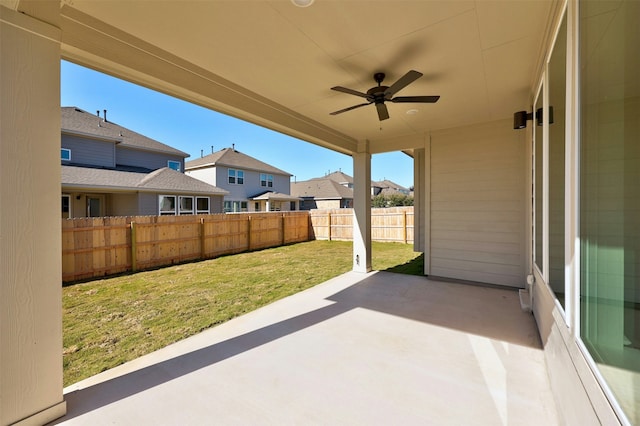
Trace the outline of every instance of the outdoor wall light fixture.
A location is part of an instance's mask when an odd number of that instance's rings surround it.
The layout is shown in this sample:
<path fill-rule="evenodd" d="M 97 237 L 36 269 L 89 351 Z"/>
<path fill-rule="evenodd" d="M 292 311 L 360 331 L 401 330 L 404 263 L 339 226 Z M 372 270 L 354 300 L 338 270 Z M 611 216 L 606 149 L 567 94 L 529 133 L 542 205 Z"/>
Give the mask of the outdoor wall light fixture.
<path fill-rule="evenodd" d="M 515 113 L 514 114 L 514 120 L 513 129 L 522 129 L 526 128 L 527 122 L 527 120 L 532 120 L 533 118 L 533 113 L 528 113 L 525 111 L 519 111 Z"/>
<path fill-rule="evenodd" d="M 513 129 L 522 129 L 526 128 L 527 122 L 529 120 L 533 120 L 533 112 L 529 113 L 525 111 L 519 111 L 514 114 L 514 122 Z M 541 127 L 543 123 L 543 109 L 539 107 L 535 114 L 536 120 L 536 124 Z M 549 108 L 549 124 L 553 124 L 553 108 L 551 105 Z"/>

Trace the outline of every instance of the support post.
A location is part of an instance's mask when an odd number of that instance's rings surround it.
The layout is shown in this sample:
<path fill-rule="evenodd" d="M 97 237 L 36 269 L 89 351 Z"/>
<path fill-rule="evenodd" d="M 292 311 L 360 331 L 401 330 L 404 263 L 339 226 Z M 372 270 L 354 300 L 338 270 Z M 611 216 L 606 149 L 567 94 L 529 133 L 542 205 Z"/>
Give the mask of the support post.
<path fill-rule="evenodd" d="M 369 151 L 369 143 L 366 141 L 358 144 L 358 152 L 353 154 L 354 168 L 354 210 L 353 233 L 353 270 L 356 272 L 371 272 L 371 266 L 371 155 Z"/>
<path fill-rule="evenodd" d="M 330 210 L 327 214 L 328 232 L 328 241 L 330 241 L 332 240 L 332 236 L 331 219 L 331 213 Z"/>
<path fill-rule="evenodd" d="M 62 284 L 60 140 L 60 30 L 41 19 L 37 19 L 4 6 L 20 6 L 22 2 L 0 2 L 0 213 L 0 424 L 45 424 L 65 414 L 66 406 L 63 396 L 62 343 Z M 56 10 L 46 9 L 59 14 L 59 5 Z M 43 1 L 43 9 L 49 6 Z"/>

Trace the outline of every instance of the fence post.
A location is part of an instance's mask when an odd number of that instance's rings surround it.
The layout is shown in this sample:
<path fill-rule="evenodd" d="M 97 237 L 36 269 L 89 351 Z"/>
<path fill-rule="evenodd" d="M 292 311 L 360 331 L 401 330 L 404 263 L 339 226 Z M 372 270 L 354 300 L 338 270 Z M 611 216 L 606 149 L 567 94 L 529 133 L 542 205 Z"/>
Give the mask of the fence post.
<path fill-rule="evenodd" d="M 200 218 L 200 246 L 201 244 L 200 253 L 200 260 L 205 259 L 205 227 L 204 218 Z"/>
<path fill-rule="evenodd" d="M 285 232 L 285 228 L 286 218 L 284 213 L 282 214 L 281 223 L 281 230 L 282 234 L 281 241 L 281 245 L 284 246 L 285 244 L 286 237 Z"/>
<path fill-rule="evenodd" d="M 406 210 L 403 210 L 403 238 L 404 244 L 407 244 L 407 214 Z"/>
<path fill-rule="evenodd" d="M 331 212 L 329 212 L 327 213 L 328 223 L 328 240 L 331 241 L 332 237 L 331 233 L 332 229 L 331 228 Z"/>
<path fill-rule="evenodd" d="M 131 240 L 131 252 L 132 268 L 132 272 L 136 272 L 137 270 L 137 248 L 136 233 L 136 229 L 135 222 L 131 222 L 130 224 Z"/>
<path fill-rule="evenodd" d="M 248 233 L 247 237 L 248 243 L 248 247 L 247 251 L 251 251 L 251 241 L 252 227 L 251 216 L 249 215 L 247 215 L 248 219 Z"/>

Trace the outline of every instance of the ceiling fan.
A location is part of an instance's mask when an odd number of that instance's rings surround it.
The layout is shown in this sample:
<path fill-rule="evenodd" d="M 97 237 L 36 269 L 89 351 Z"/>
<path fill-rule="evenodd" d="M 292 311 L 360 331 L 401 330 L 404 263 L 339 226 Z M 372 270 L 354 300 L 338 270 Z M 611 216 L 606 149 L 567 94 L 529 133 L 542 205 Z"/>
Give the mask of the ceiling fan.
<path fill-rule="evenodd" d="M 330 113 L 330 115 L 336 115 L 364 106 L 375 103 L 378 115 L 380 121 L 388 119 L 389 115 L 385 102 L 402 103 L 436 103 L 441 96 L 408 96 L 392 97 L 399 91 L 423 75 L 423 74 L 412 69 L 390 86 L 382 86 L 381 84 L 385 77 L 385 74 L 380 72 L 374 74 L 374 79 L 379 85 L 370 89 L 365 93 L 339 86 L 332 87 L 331 90 L 333 90 L 365 98 L 367 102 Z"/>

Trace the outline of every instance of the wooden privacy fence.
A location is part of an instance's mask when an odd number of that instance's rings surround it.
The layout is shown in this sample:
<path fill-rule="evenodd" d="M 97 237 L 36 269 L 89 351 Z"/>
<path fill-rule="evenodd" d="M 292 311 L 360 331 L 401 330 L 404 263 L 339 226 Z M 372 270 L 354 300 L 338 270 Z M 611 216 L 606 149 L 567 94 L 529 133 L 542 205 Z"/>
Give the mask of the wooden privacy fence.
<path fill-rule="evenodd" d="M 371 216 L 371 236 L 373 241 L 413 243 L 414 235 L 414 209 L 412 205 L 407 207 L 373 208 Z M 310 210 L 311 238 L 323 240 L 353 240 L 353 209 L 329 209 L 325 210 Z"/>
<path fill-rule="evenodd" d="M 63 219 L 62 224 L 62 280 L 65 282 L 151 268 L 189 261 L 212 258 L 224 255 L 310 240 L 309 212 L 288 212 L 266 213 L 224 214 L 189 216 L 147 216 Z"/>

